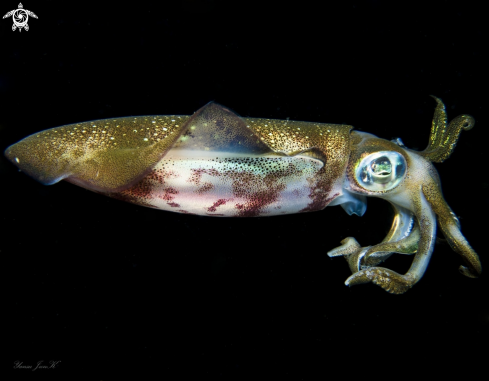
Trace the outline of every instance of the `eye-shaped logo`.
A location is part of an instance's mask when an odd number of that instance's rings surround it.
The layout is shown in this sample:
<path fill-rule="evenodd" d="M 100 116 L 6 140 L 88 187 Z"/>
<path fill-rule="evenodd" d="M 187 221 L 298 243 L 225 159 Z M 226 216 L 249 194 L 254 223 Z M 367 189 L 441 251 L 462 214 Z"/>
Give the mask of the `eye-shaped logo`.
<path fill-rule="evenodd" d="M 12 16 L 13 22 L 12 30 L 14 31 L 18 28 L 20 32 L 23 28 L 27 31 L 30 29 L 27 23 L 29 16 L 33 17 L 37 19 L 39 17 L 32 12 L 23 8 L 23 4 L 19 3 L 18 8 L 9 12 L 3 16 L 4 19 L 8 17 Z"/>

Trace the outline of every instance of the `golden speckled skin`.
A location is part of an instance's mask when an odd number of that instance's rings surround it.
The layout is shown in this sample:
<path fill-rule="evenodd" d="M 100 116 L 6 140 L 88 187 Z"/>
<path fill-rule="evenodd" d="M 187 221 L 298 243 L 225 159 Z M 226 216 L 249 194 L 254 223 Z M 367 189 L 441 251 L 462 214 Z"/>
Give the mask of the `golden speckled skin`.
<path fill-rule="evenodd" d="M 128 117 L 100 120 L 68 125 L 47 130 L 29 136 L 6 150 L 6 156 L 12 160 L 25 172 L 42 183 L 49 185 L 74 175 L 70 180 L 87 188 L 100 191 L 115 191 L 135 183 L 143 177 L 151 166 L 155 164 L 173 144 L 179 135 L 179 131 L 187 120 L 189 116 L 153 116 L 149 117 Z"/>
<path fill-rule="evenodd" d="M 191 116 L 152 116 L 117 118 L 62 126 L 34 134 L 7 148 L 5 154 L 10 161 L 35 179 L 47 185 L 55 183 L 63 179 L 92 190 L 142 205 L 180 212 L 219 216 L 252 216 L 282 214 L 321 210 L 334 200 L 337 205 L 354 205 L 344 210 L 362 215 L 364 196 L 383 198 L 390 202 L 396 212 L 391 229 L 383 241 L 375 246 L 361 247 L 352 236 L 344 239 L 341 246 L 329 252 L 329 256 L 345 256 L 353 274 L 345 281 L 348 286 L 371 282 L 394 294 L 402 294 L 422 278 L 434 248 L 437 221 L 454 251 L 461 255 L 468 267 L 461 267 L 462 274 L 475 278 L 482 272 L 479 258 L 460 232 L 459 222 L 443 198 L 439 177 L 431 162 L 442 162 L 452 153 L 462 129 L 471 129 L 475 121 L 468 115 L 457 116 L 447 127 L 445 107 L 439 98 L 437 102 L 429 144 L 425 151 L 419 152 L 407 149 L 399 142 L 387 141 L 366 133 L 352 131 L 352 126 L 255 118 L 240 118 L 230 110 L 213 103 L 208 104 Z M 411 269 L 403 275 L 377 265 L 394 253 L 414 255 Z"/>
<path fill-rule="evenodd" d="M 25 172 L 44 184 L 49 185 L 66 178 L 71 182 L 89 189 L 104 192 L 116 192 L 125 189 L 141 180 L 160 159 L 173 147 L 177 147 L 188 132 L 186 129 L 194 116 L 160 116 L 127 117 L 93 121 L 57 127 L 34 134 L 7 148 L 5 155 Z M 242 118 L 250 131 L 256 135 L 257 142 L 248 142 L 246 146 L 252 147 L 257 153 L 274 152 L 292 156 L 308 150 L 311 156 L 317 155 L 331 163 L 323 172 L 325 182 L 341 177 L 349 150 L 349 133 L 352 127 L 343 125 L 250 118 Z M 237 137 L 232 132 L 237 129 L 231 125 L 219 136 L 213 140 L 199 141 L 197 146 L 212 151 L 216 144 L 222 145 L 233 141 Z M 204 108 L 213 113 L 223 112 L 220 107 L 212 103 Z M 235 122 L 231 114 L 227 120 Z M 262 143 L 262 149 L 254 147 Z"/>
<path fill-rule="evenodd" d="M 432 128 L 428 147 L 424 150 L 425 151 L 418 153 L 432 162 L 440 163 L 447 159 L 451 154 L 455 147 L 462 129 L 467 131 L 474 127 L 475 121 L 473 117 L 469 115 L 461 115 L 454 118 L 447 127 L 447 118 L 444 104 L 439 98 L 432 96 L 436 100 L 437 105 L 432 123 Z"/>

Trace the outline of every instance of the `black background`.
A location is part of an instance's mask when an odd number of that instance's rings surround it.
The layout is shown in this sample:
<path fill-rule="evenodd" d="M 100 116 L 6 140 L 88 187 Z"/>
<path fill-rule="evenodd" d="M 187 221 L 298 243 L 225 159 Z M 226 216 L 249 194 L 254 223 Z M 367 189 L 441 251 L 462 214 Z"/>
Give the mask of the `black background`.
<path fill-rule="evenodd" d="M 110 199 L 64 182 L 46 188 L 18 171 L 2 155 L 0 159 L 1 208 L 2 314 L 9 321 L 4 326 L 5 367 L 18 379 L 42 374 L 67 377 L 84 372 L 93 380 L 126 368 L 149 371 L 161 377 L 192 374 L 232 379 L 244 374 L 254 377 L 292 375 L 296 379 L 361 376 L 392 377 L 413 371 L 446 376 L 461 368 L 473 379 L 485 365 L 477 359 L 487 357 L 489 315 L 487 275 L 475 280 L 463 277 L 456 269 L 462 262 L 443 239 L 438 239 L 432 260 L 422 280 L 403 296 L 390 295 L 375 285 L 344 287 L 350 269 L 342 258 L 331 259 L 325 254 L 347 236 L 353 236 L 364 246 L 380 242 L 390 227 L 392 213 L 386 202 L 370 198 L 365 217 L 347 216 L 339 206 L 315 213 L 265 218 L 224 219 L 184 215 L 152 210 Z M 439 96 L 446 103 L 449 119 L 466 112 L 476 118 L 476 128 L 463 134 L 452 157 L 438 166 L 446 200 L 459 217 L 465 235 L 487 268 L 487 217 L 489 202 L 487 172 L 487 26 L 482 20 L 483 6 L 450 2 L 351 1 L 333 5 L 310 2 L 287 3 L 195 1 L 110 3 L 31 1 L 22 3 L 39 17 L 29 19 L 30 31 L 11 31 L 12 19 L 0 20 L 0 150 L 37 131 L 75 122 L 122 116 L 161 114 L 191 114 L 209 101 L 216 101 L 245 116 L 348 124 L 387 139 L 401 137 L 409 148 L 424 149 L 427 144 L 435 103 L 428 94 Z M 39 361 L 61 360 L 56 369 L 35 371 L 12 369 L 16 360 L 30 366 Z M 385 266 L 404 273 L 410 267 L 410 256 L 391 257 Z M 2 15 L 17 6 L 16 1 L 1 2 Z"/>

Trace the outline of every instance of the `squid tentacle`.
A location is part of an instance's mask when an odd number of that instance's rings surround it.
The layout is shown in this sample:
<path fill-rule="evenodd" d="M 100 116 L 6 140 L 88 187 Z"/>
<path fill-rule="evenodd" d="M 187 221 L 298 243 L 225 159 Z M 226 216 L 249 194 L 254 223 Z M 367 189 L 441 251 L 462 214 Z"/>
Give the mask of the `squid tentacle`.
<path fill-rule="evenodd" d="M 375 266 L 389 258 L 393 253 L 406 254 L 412 254 L 416 252 L 419 238 L 419 229 L 414 220 L 414 216 L 411 211 L 391 203 L 394 209 L 395 215 L 390 229 L 383 241 L 376 245 L 365 247 L 361 247 L 354 237 L 348 237 L 341 241 L 342 245 L 328 252 L 328 256 L 332 257 L 337 256 L 344 256 L 348 263 L 353 274 L 367 267 Z"/>
<path fill-rule="evenodd" d="M 329 257 L 344 256 L 350 255 L 354 253 L 359 249 L 361 248 L 361 247 L 354 237 L 347 237 L 341 241 L 341 246 L 337 247 L 334 249 L 329 251 L 327 254 Z"/>
<path fill-rule="evenodd" d="M 396 241 L 383 242 L 370 248 L 365 254 L 362 267 L 370 267 L 375 266 L 389 258 L 393 253 L 409 255 L 416 253 L 418 246 L 418 242 L 420 238 L 420 233 L 419 226 L 415 224 L 412 231 L 408 236 Z"/>
<path fill-rule="evenodd" d="M 437 105 L 432 122 L 432 126 L 429 143 L 425 150 L 417 153 L 432 162 L 440 163 L 447 159 L 454 150 L 462 129 L 468 131 L 475 125 L 475 120 L 472 116 L 464 114 L 456 117 L 447 125 L 447 117 L 444 104 L 439 98 L 432 96 L 436 101 Z"/>
<path fill-rule="evenodd" d="M 366 252 L 373 246 L 366 246 L 368 247 L 363 247 L 353 254 L 345 257 L 346 260 L 352 273 L 353 274 L 354 274 L 361 270 L 363 265 L 362 266 L 363 262 Z"/>
<path fill-rule="evenodd" d="M 329 257 L 344 256 L 347 261 L 349 266 L 352 273 L 358 272 L 361 266 L 361 262 L 366 252 L 370 247 L 361 247 L 354 237 L 348 237 L 341 241 L 342 245 L 334 249 L 329 251 L 327 254 Z"/>
<path fill-rule="evenodd" d="M 462 234 L 460 228 L 460 223 L 455 215 L 444 199 L 440 190 L 436 185 L 432 185 L 423 187 L 423 193 L 425 194 L 428 201 L 438 217 L 438 221 L 441 229 L 451 248 L 462 257 L 467 266 L 460 266 L 459 269 L 462 274 L 471 278 L 477 278 L 482 273 L 482 267 L 479 258 L 466 239 Z"/>
<path fill-rule="evenodd" d="M 436 219 L 435 214 L 431 208 L 423 193 L 421 191 L 413 198 L 414 204 L 414 212 L 417 219 L 420 232 L 420 238 L 418 242 L 418 248 L 410 268 L 407 273 L 403 275 L 386 268 L 380 267 L 370 267 L 354 274 L 347 279 L 345 283 L 348 286 L 362 284 L 371 282 L 378 285 L 388 292 L 395 294 L 401 294 L 405 292 L 421 279 L 427 267 L 433 251 L 436 232 Z"/>
<path fill-rule="evenodd" d="M 391 202 L 395 214 L 390 231 L 386 236 L 382 242 L 377 245 L 373 246 L 366 252 L 362 262 L 363 262 L 363 266 L 375 266 L 389 258 L 393 253 L 404 254 L 414 254 L 417 249 L 417 243 L 419 240 L 419 228 L 416 223 L 412 212 Z"/>

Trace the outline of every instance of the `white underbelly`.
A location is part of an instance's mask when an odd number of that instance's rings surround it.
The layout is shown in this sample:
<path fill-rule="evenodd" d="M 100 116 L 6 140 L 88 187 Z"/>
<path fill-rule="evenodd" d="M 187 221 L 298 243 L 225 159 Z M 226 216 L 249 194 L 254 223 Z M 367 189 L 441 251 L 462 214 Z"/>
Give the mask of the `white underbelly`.
<path fill-rule="evenodd" d="M 265 216 L 296 213 L 310 205 L 316 175 L 323 165 L 322 161 L 306 156 L 264 156 L 252 157 L 229 154 L 188 151 L 181 151 L 176 154 L 169 154 L 162 159 L 142 182 L 147 192 L 146 205 L 164 210 L 202 215 L 229 216 Z"/>

